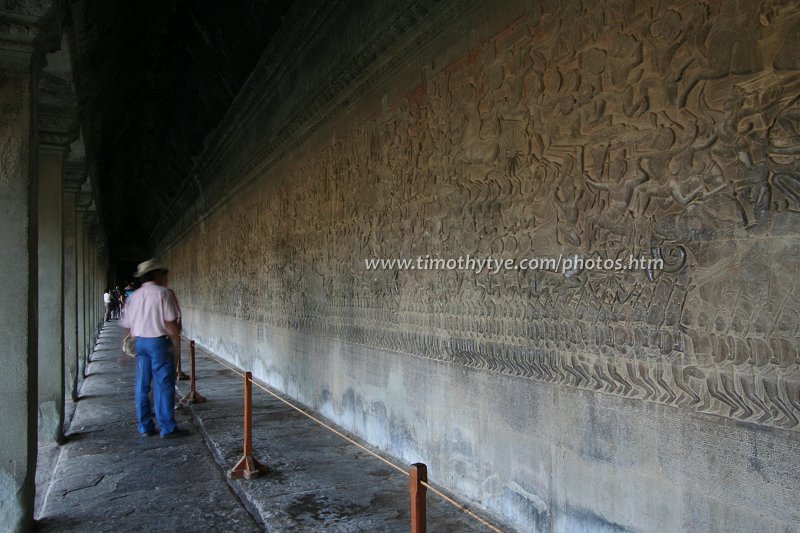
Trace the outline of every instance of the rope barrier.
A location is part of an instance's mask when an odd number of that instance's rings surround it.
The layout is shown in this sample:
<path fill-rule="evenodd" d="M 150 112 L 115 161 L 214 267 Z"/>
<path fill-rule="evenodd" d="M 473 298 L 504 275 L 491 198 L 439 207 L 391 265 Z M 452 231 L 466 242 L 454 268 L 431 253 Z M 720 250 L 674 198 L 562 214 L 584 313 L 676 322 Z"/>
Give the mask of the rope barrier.
<path fill-rule="evenodd" d="M 302 409 L 282 398 L 257 382 L 250 380 L 253 384 L 263 390 L 288 406 L 304 415 L 366 452 L 402 473 L 408 475 L 405 470 L 365 447 L 359 443 L 322 421 L 306 412 Z M 236 369 L 215 358 L 214 359 L 216 362 L 242 377 L 246 376 Z"/>
<path fill-rule="evenodd" d="M 504 533 L 500 529 L 485 520 L 463 505 L 454 500 L 428 483 L 421 480 L 420 484 L 424 486 L 452 505 L 456 507 L 491 530 L 497 533 Z"/>
<path fill-rule="evenodd" d="M 250 382 L 267 393 L 296 411 L 307 417 L 362 450 L 406 476 L 410 474 L 404 469 L 349 437 L 318 418 L 308 413 L 265 387 L 251 378 Z M 474 512 L 437 489 L 425 481 L 420 481 L 420 484 L 430 490 L 444 500 L 454 506 L 486 527 L 496 533 L 504 533 L 500 529 L 486 521 Z M 233 372 L 241 377 L 247 377 L 244 373 L 214 357 L 210 357 L 215 361 L 222 366 Z"/>
<path fill-rule="evenodd" d="M 203 403 L 207 400 L 196 390 L 196 380 L 195 357 L 195 340 L 190 340 L 191 377 L 190 390 L 180 401 L 181 405 L 185 405 Z"/>

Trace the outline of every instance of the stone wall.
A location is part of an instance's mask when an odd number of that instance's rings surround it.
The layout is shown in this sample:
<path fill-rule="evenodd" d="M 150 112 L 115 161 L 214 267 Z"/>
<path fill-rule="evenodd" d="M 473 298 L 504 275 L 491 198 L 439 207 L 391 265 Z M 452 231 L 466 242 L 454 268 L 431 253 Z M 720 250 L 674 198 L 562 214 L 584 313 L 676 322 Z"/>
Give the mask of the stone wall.
<path fill-rule="evenodd" d="M 382 75 L 347 80 L 361 89 L 301 128 L 270 120 L 241 110 L 255 103 L 239 99 L 228 117 L 240 126 L 217 140 L 197 174 L 209 183 L 230 180 L 225 196 L 209 186 L 162 242 L 186 316 L 187 333 L 401 460 L 429 462 L 431 477 L 520 530 L 783 529 L 799 522 L 800 372 L 798 368 L 800 129 L 800 10 L 784 2 L 568 2 L 464 8 L 452 25 L 473 28 L 424 39 L 401 33 L 377 45 L 369 67 Z M 566 258 L 575 256 L 626 261 L 629 256 L 664 259 L 664 268 L 620 271 L 578 269 L 500 271 L 366 270 L 367 258 Z M 353 14 L 342 9 L 319 31 L 343 47 L 364 37 L 335 25 Z M 415 45 L 405 64 L 381 71 L 409 41 Z M 455 4 L 441 3 L 419 17 L 433 24 Z M 314 70 L 305 65 L 268 82 L 278 86 Z M 303 84 L 285 105 L 299 109 L 312 90 Z M 275 145 L 274 130 L 282 134 L 283 151 L 259 149 Z M 347 62 L 330 50 L 318 62 Z"/>

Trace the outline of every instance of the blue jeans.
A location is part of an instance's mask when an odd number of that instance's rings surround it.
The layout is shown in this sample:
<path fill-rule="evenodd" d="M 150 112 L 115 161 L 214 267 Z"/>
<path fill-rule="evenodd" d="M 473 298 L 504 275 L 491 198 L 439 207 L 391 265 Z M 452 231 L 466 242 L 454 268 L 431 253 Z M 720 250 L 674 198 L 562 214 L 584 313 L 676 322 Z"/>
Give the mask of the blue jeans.
<path fill-rule="evenodd" d="M 145 433 L 154 429 L 149 398 L 151 378 L 154 385 L 155 414 L 160 427 L 160 432 L 162 436 L 175 430 L 176 424 L 174 416 L 175 386 L 176 371 L 173 353 L 170 349 L 171 345 L 169 338 L 165 337 L 149 338 L 137 337 L 135 342 L 136 350 L 137 373 L 136 380 L 136 405 L 139 433 Z"/>

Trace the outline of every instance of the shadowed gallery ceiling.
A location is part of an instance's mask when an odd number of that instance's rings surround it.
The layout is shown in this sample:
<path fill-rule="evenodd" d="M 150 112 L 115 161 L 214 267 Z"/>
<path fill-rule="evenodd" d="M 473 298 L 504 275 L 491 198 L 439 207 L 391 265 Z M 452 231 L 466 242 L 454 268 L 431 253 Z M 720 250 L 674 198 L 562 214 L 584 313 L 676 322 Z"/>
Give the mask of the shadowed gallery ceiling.
<path fill-rule="evenodd" d="M 190 173 L 196 159 L 204 151 L 204 143 L 219 123 L 275 33 L 292 2 L 288 0 L 228 0 L 224 2 L 188 0 L 76 0 L 68 4 L 71 46 L 80 117 L 86 140 L 89 167 L 99 185 L 102 214 L 110 243 L 112 260 L 135 260 L 139 250 L 147 251 L 148 240 L 170 199 Z"/>

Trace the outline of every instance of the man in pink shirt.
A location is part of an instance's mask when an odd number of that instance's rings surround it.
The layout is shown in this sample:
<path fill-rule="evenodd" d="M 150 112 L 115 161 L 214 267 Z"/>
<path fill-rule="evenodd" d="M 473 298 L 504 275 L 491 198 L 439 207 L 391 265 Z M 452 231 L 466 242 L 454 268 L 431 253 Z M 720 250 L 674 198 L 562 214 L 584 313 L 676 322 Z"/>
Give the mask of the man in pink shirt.
<path fill-rule="evenodd" d="M 136 385 L 136 406 L 139 432 L 144 435 L 155 435 L 156 431 L 151 415 L 149 396 L 151 379 L 154 384 L 155 412 L 162 438 L 172 438 L 188 435 L 188 431 L 177 428 L 174 416 L 175 360 L 173 347 L 179 347 L 178 308 L 170 290 L 163 286 L 166 279 L 167 270 L 156 258 L 140 263 L 135 276 L 142 279 L 142 286 L 131 295 L 121 324 L 130 329 L 129 334 L 135 338 L 137 368 Z"/>

